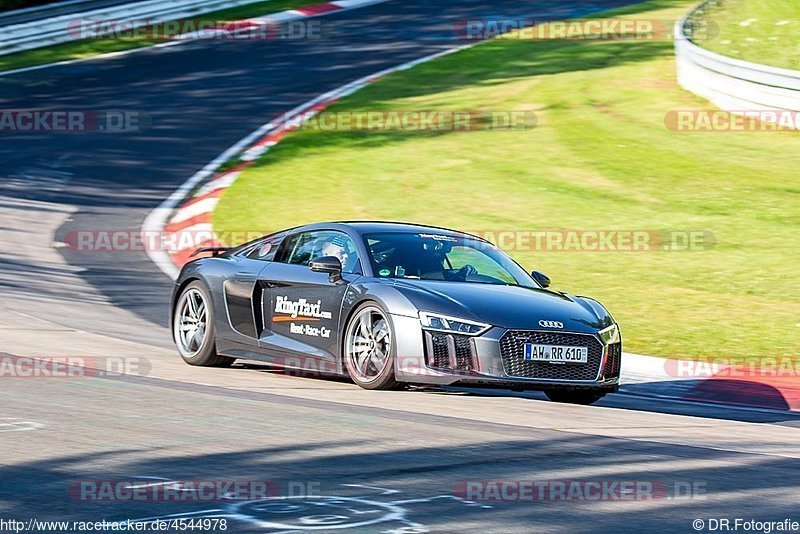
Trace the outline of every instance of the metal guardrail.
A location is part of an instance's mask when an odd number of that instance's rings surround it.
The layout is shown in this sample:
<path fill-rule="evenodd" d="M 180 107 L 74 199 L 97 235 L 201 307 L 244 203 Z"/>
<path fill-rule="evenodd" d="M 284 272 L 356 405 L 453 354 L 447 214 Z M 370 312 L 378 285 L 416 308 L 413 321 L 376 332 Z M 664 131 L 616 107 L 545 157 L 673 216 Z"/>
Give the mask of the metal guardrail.
<path fill-rule="evenodd" d="M 257 2 L 262 0 L 174 0 L 167 2 L 160 0 L 143 0 L 75 13 L 61 14 L 23 23 L 0 26 L 0 56 L 17 52 L 70 41 L 74 39 L 75 25 L 84 20 L 107 21 L 137 21 L 135 27 L 193 16 L 218 10 Z"/>
<path fill-rule="evenodd" d="M 64 15 L 72 13 L 78 13 L 95 9 L 129 3 L 132 0 L 67 0 L 54 3 L 50 3 L 36 6 L 0 12 L 0 31 L 6 26 L 42 20 L 60 15 Z"/>
<path fill-rule="evenodd" d="M 800 111 L 800 71 L 778 68 L 731 58 L 707 50 L 692 42 L 694 23 L 693 18 L 717 0 L 706 0 L 691 10 L 680 20 L 676 22 L 675 33 L 675 47 L 678 81 L 683 88 L 707 99 L 722 109 L 728 111 Z"/>

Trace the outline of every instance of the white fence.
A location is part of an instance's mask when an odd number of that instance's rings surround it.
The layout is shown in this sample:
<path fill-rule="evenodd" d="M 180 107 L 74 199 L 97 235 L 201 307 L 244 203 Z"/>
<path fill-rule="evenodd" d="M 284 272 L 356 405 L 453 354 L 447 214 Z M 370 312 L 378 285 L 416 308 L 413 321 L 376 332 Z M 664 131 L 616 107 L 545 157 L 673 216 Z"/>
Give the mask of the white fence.
<path fill-rule="evenodd" d="M 145 0 L 109 7 L 64 15 L 54 16 L 31 22 L 0 27 L 0 56 L 25 50 L 71 41 L 75 38 L 75 27 L 82 20 L 111 21 L 138 21 L 139 26 L 145 25 L 145 21 L 160 22 L 193 16 L 214 11 L 256 2 L 261 0 L 174 0 L 167 2 L 160 0 Z"/>
<path fill-rule="evenodd" d="M 675 34 L 675 46 L 678 82 L 682 87 L 709 100 L 721 109 L 729 111 L 800 111 L 800 71 L 785 69 L 752 63 L 724 56 L 704 49 L 692 42 L 692 16 L 700 13 L 714 0 L 709 0 L 701 4 L 676 23 Z"/>

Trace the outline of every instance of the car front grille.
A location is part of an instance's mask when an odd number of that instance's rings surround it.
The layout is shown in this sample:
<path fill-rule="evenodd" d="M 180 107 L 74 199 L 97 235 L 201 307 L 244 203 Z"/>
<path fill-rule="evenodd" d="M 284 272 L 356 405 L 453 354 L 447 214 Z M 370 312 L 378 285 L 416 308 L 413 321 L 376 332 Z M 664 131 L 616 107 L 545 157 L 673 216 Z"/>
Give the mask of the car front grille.
<path fill-rule="evenodd" d="M 439 369 L 466 372 L 477 370 L 472 343 L 469 336 L 439 332 L 425 331 L 426 362 L 429 367 Z"/>
<path fill-rule="evenodd" d="M 603 374 L 606 379 L 619 376 L 621 368 L 622 343 L 616 343 L 608 346 L 608 357 L 605 365 Z"/>
<path fill-rule="evenodd" d="M 538 331 L 510 330 L 504 334 L 500 341 L 500 348 L 504 371 L 508 376 L 525 378 L 572 381 L 593 381 L 597 379 L 603 356 L 603 345 L 595 336 L 584 334 Z M 573 346 L 582 346 L 588 348 L 588 363 L 565 363 L 561 364 L 524 360 L 525 343 Z"/>

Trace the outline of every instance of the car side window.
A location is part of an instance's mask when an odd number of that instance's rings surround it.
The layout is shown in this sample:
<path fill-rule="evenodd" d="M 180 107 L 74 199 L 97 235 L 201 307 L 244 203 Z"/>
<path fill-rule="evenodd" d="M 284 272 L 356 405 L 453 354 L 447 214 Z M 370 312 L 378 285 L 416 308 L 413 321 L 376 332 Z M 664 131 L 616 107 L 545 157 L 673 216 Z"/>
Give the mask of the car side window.
<path fill-rule="evenodd" d="M 283 239 L 283 236 L 276 238 L 266 239 L 259 243 L 251 250 L 246 255 L 247 258 L 265 261 L 274 261 L 276 254 Z"/>
<path fill-rule="evenodd" d="M 355 273 L 360 272 L 360 264 L 355 245 L 352 239 L 344 232 L 323 230 L 317 231 L 305 232 L 292 237 L 288 247 L 287 264 L 306 265 L 313 259 L 324 256 L 333 256 L 338 258 L 342 264 L 342 273 Z"/>

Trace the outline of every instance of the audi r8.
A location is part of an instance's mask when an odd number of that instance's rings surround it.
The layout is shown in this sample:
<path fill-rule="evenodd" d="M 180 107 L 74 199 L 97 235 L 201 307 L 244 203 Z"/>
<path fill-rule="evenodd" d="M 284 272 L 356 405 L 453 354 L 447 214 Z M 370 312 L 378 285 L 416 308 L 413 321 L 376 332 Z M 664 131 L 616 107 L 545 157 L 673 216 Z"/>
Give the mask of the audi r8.
<path fill-rule="evenodd" d="M 277 232 L 234 248 L 206 249 L 214 255 L 186 263 L 176 281 L 170 313 L 173 337 L 183 361 L 191 365 L 228 366 L 237 359 L 258 360 L 289 369 L 317 370 L 348 377 L 365 389 L 388 389 L 416 385 L 482 386 L 543 391 L 553 401 L 589 404 L 618 389 L 622 350 L 620 331 L 611 314 L 596 300 L 552 290 L 549 278 L 537 270 L 529 273 L 499 248 L 479 237 L 462 232 L 414 224 L 381 222 L 341 222 L 313 224 Z"/>

